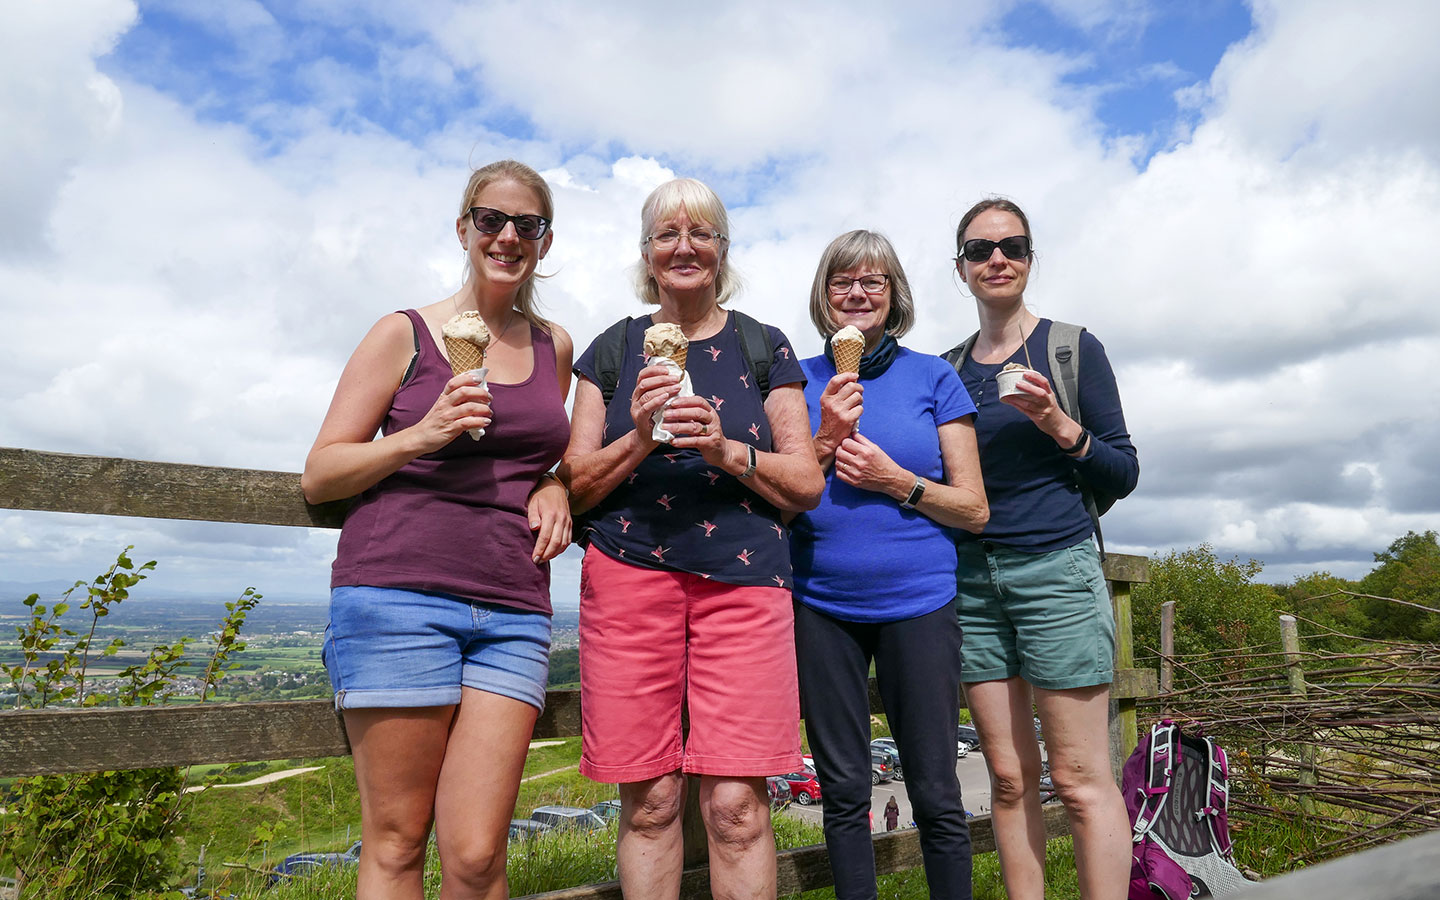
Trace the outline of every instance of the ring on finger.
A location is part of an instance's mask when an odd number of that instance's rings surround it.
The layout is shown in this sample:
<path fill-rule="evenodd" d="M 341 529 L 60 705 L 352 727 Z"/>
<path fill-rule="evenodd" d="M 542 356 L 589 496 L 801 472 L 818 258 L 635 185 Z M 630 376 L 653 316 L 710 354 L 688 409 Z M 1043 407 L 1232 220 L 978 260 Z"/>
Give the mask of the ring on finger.
<path fill-rule="evenodd" d="M 709 427 L 708 423 L 702 423 L 699 432 L 699 434 L 703 436 L 708 435 L 709 431 Z"/>

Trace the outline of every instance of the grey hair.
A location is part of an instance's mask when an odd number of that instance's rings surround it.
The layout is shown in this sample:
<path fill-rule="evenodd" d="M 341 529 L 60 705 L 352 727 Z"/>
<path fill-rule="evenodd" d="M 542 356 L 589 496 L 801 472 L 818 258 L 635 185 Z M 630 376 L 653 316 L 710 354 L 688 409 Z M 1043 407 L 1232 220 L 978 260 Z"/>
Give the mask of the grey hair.
<path fill-rule="evenodd" d="M 642 261 L 634 267 L 635 289 L 638 297 L 646 304 L 658 304 L 660 300 L 658 286 L 649 271 L 648 245 L 645 241 L 652 233 L 656 222 L 669 218 L 683 209 L 692 219 L 713 227 L 724 236 L 715 285 L 717 303 L 724 304 L 743 287 L 743 282 L 728 260 L 729 234 L 728 216 L 722 201 L 707 185 L 695 179 L 679 178 L 660 185 L 651 192 L 642 206 L 640 244 Z"/>
<path fill-rule="evenodd" d="M 885 324 L 885 332 L 899 339 L 915 325 L 915 310 L 912 292 L 899 258 L 891 243 L 882 233 L 857 229 L 841 235 L 833 240 L 822 253 L 815 275 L 810 296 L 810 316 L 820 335 L 827 338 L 838 330 L 831 315 L 827 282 L 833 274 L 864 264 L 872 266 L 889 277 L 891 296 L 890 307 Z"/>

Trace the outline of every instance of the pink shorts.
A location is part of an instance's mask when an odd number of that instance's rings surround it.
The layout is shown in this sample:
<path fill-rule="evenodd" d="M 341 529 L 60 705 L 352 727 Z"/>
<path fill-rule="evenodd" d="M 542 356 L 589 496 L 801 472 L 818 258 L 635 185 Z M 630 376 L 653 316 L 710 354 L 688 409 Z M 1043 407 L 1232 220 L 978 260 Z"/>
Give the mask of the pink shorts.
<path fill-rule="evenodd" d="M 681 769 L 687 773 L 738 777 L 755 777 L 794 771 L 800 767 L 799 706 L 790 591 L 778 587 L 726 585 L 689 573 L 648 569 L 617 561 L 591 546 L 583 559 L 580 588 L 580 650 L 583 744 L 580 772 L 592 780 L 609 783 L 639 782 Z M 682 743 L 681 708 L 688 693 L 690 725 L 688 740 Z"/>

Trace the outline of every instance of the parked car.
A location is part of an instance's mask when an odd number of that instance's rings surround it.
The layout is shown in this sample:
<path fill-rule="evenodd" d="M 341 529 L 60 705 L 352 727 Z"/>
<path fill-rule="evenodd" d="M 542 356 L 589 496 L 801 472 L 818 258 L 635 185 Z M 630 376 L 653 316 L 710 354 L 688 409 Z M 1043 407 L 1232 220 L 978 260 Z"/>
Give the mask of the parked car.
<path fill-rule="evenodd" d="M 590 810 L 603 820 L 607 824 L 617 821 L 620 815 L 621 809 L 621 805 L 619 799 L 613 799 L 600 802 L 590 807 Z"/>
<path fill-rule="evenodd" d="M 766 780 L 768 793 L 772 809 L 779 809 L 789 804 L 794 797 L 789 784 L 783 776 L 768 776 Z"/>
<path fill-rule="evenodd" d="M 507 843 L 526 840 L 552 830 L 552 826 L 532 819 L 512 819 L 509 825 Z"/>
<path fill-rule="evenodd" d="M 957 744 L 964 747 L 967 752 L 981 749 L 981 743 L 978 733 L 974 727 L 970 725 L 962 724 L 958 726 L 957 737 Z"/>
<path fill-rule="evenodd" d="M 268 877 L 268 882 L 272 886 L 288 879 L 311 874 L 323 868 L 354 865 L 358 864 L 361 851 L 361 841 L 357 841 L 344 852 L 312 853 L 293 854 L 286 857 L 273 868 Z"/>
<path fill-rule="evenodd" d="M 606 821 L 590 809 L 555 805 L 546 805 L 533 810 L 530 819 L 560 830 L 576 829 L 586 831 L 597 831 L 606 829 Z"/>
<path fill-rule="evenodd" d="M 889 781 L 895 776 L 889 753 L 872 747 L 871 752 L 871 785 L 877 785 L 883 782 Z"/>
<path fill-rule="evenodd" d="M 894 780 L 903 781 L 903 769 L 901 763 L 897 743 L 891 738 L 879 738 L 871 741 L 871 750 L 880 751 L 886 754 L 890 762 Z"/>
<path fill-rule="evenodd" d="M 781 776 L 789 785 L 794 801 L 802 805 L 808 805 L 822 801 L 821 788 L 818 779 L 812 770 L 807 772 L 792 773 Z"/>

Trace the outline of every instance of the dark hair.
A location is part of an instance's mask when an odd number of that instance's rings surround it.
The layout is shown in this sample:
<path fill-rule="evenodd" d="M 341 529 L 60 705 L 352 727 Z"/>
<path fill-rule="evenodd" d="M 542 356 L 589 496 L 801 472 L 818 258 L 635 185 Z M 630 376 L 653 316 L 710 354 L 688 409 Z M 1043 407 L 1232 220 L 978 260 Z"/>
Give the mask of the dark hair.
<path fill-rule="evenodd" d="M 1030 239 L 1032 247 L 1031 256 L 1033 256 L 1033 237 L 1027 215 L 1014 202 L 1008 199 L 996 196 L 983 199 L 970 208 L 962 217 L 956 231 L 956 248 L 958 256 L 965 241 L 964 234 L 969 225 L 982 213 L 992 209 L 996 209 L 1013 214 L 1021 223 L 1026 237 Z"/>

